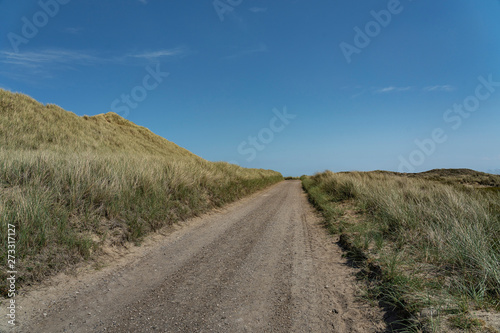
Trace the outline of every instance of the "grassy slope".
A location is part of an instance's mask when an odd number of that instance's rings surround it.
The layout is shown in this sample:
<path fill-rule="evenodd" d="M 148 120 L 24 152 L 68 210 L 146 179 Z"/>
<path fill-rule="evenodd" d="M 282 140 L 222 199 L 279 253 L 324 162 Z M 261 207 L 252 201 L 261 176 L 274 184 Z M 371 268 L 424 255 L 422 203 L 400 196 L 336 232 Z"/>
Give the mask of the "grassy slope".
<path fill-rule="evenodd" d="M 43 105 L 27 96 L 0 90 L 0 233 L 2 237 L 0 241 L 0 294 L 5 294 L 5 272 L 8 223 L 16 225 L 16 252 L 19 283 L 23 284 L 38 280 L 84 258 L 91 258 L 103 244 L 120 244 L 131 241 L 136 242 L 144 235 L 161 227 L 199 214 L 232 201 L 283 179 L 281 174 L 268 170 L 247 169 L 221 162 L 209 162 L 135 124 L 111 113 L 89 117 L 79 117 L 54 105 Z"/>
<path fill-rule="evenodd" d="M 448 325 L 464 328 L 480 327 L 483 323 L 470 317 L 471 311 L 479 309 L 500 309 L 500 192 L 496 186 L 500 183 L 500 176 L 490 175 L 468 170 L 435 170 L 419 174 L 400 174 L 388 172 L 355 173 L 335 173 L 327 172 L 310 177 L 303 177 L 303 183 L 313 203 L 323 212 L 328 226 L 332 233 L 345 235 L 353 245 L 354 253 L 361 261 L 374 267 L 382 267 L 383 273 L 369 291 L 370 295 L 383 300 L 414 318 L 420 313 L 430 313 L 428 309 L 438 310 L 432 317 L 418 317 L 428 331 L 439 331 Z M 492 186 L 487 188 L 479 187 L 487 183 Z"/>

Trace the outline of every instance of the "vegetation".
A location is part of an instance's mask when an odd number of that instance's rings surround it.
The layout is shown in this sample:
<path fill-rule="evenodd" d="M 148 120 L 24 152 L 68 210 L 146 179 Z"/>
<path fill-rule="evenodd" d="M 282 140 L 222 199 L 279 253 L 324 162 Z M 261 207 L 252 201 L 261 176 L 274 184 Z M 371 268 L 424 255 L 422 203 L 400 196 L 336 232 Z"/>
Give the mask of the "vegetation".
<path fill-rule="evenodd" d="M 371 277 L 367 294 L 370 298 L 379 300 L 397 310 L 405 318 L 406 329 L 415 328 L 439 332 L 446 324 L 465 329 L 484 329 L 481 321 L 473 318 L 473 310 L 500 310 L 500 192 L 492 186 L 498 186 L 500 177 L 466 170 L 434 170 L 423 174 L 399 174 L 390 172 L 350 173 L 333 173 L 328 171 L 311 177 L 302 177 L 304 187 L 307 191 L 311 200 L 323 213 L 327 226 L 332 233 L 342 234 L 341 241 L 347 243 L 352 261 L 365 267 L 363 277 Z"/>
<path fill-rule="evenodd" d="M 407 176 L 420 178 L 442 182 L 453 185 L 458 183 L 464 185 L 478 187 L 491 187 L 500 188 L 500 175 L 489 174 L 468 169 L 438 169 L 416 174 L 410 174 Z"/>
<path fill-rule="evenodd" d="M 209 162 L 135 124 L 112 113 L 90 117 L 79 117 L 54 105 L 43 105 L 27 96 L 0 90 L 0 235 L 0 248 L 7 249 L 7 224 L 16 226 L 16 266 L 20 283 L 25 284 L 40 279 L 82 259 L 91 258 L 106 244 L 114 245 L 140 241 L 143 236 L 166 225 L 198 215 L 212 208 L 221 206 L 283 179 L 281 174 L 268 170 L 246 169 L 223 162 Z M 7 253 L 1 250 L 0 294 L 6 294 L 5 268 Z"/>

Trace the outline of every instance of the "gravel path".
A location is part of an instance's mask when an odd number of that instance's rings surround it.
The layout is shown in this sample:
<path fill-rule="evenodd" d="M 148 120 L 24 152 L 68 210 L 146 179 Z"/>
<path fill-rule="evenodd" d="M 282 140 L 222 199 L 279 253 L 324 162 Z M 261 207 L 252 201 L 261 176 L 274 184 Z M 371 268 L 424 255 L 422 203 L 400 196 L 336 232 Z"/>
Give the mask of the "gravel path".
<path fill-rule="evenodd" d="M 63 276 L 53 280 L 48 286 L 29 291 L 17 300 L 22 306 L 18 313 L 20 323 L 14 332 L 267 332 L 381 332 L 385 330 L 382 311 L 360 301 L 354 296 L 357 288 L 353 269 L 347 266 L 335 241 L 319 224 L 319 219 L 308 203 L 299 181 L 286 181 L 233 204 L 221 211 L 192 220 L 165 236 L 157 236 L 154 242 L 98 271 L 90 271 L 77 277 Z"/>

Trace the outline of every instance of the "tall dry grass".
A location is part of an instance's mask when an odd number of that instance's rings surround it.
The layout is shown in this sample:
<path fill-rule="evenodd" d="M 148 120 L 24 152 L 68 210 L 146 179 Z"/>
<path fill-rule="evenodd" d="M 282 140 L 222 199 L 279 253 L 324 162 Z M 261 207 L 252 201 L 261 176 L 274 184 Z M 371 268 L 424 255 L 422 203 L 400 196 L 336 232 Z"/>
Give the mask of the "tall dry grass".
<path fill-rule="evenodd" d="M 34 281 L 99 252 L 102 244 L 118 245 L 127 242 L 137 242 L 145 235 L 162 227 L 200 214 L 212 208 L 221 206 L 284 179 L 280 173 L 268 170 L 248 169 L 222 162 L 209 162 L 166 140 L 114 114 L 108 114 L 95 117 L 80 117 L 54 106 L 45 106 L 24 95 L 10 93 L 0 90 L 0 235 L 0 260 L 3 269 L 7 260 L 7 223 L 16 225 L 16 248 L 18 280 L 21 284 Z M 0 291 L 5 294 L 5 269 L 1 270 Z"/>
<path fill-rule="evenodd" d="M 340 226 L 341 231 L 355 235 L 359 245 L 372 252 L 382 265 L 395 276 L 399 276 L 403 292 L 424 295 L 429 299 L 444 291 L 443 298 L 453 296 L 454 301 L 445 301 L 452 307 L 462 301 L 480 306 L 500 306 L 500 190 L 493 188 L 478 188 L 451 183 L 449 178 L 445 183 L 416 176 L 408 176 L 381 172 L 363 173 L 358 172 L 346 173 L 326 172 L 303 180 L 311 198 L 323 211 L 334 229 Z M 344 223 L 341 203 L 351 203 L 362 216 L 356 223 Z"/>

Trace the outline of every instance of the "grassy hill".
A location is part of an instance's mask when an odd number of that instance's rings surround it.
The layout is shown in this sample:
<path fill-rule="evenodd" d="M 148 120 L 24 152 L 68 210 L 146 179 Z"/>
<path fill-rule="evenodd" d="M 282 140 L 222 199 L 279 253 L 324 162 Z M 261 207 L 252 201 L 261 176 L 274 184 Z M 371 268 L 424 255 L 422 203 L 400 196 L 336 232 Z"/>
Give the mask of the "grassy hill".
<path fill-rule="evenodd" d="M 11 93 L 0 89 L 0 235 L 6 235 L 8 223 L 16 226 L 16 265 L 20 284 L 29 283 L 86 258 L 90 258 L 100 251 L 103 244 L 114 245 L 140 241 L 141 237 L 166 225 L 197 215 L 235 200 L 283 179 L 282 175 L 271 170 L 247 169 L 223 162 L 209 162 L 133 123 L 113 113 L 80 117 L 55 105 L 44 105 L 25 95 Z M 1 250 L 0 294 L 5 294 L 5 268 L 7 253 Z M 2 249 L 7 249 L 7 237 L 1 237 L 0 244 Z"/>
<path fill-rule="evenodd" d="M 410 174 L 410 176 L 439 181 L 450 184 L 457 184 L 468 185 L 476 187 L 500 187 L 500 175 L 495 175 L 468 169 L 436 169 L 417 174 Z"/>
<path fill-rule="evenodd" d="M 486 323 L 477 318 L 478 311 L 500 311 L 500 192 L 498 186 L 500 177 L 466 169 L 440 169 L 417 174 L 402 174 L 391 172 L 352 172 L 340 173 L 326 172 L 310 177 L 303 177 L 303 183 L 312 202 L 322 211 L 329 231 L 340 236 L 341 243 L 349 250 L 352 259 L 365 267 L 366 277 L 371 277 L 367 297 L 399 310 L 406 320 L 406 330 L 441 332 L 450 329 L 488 331 Z"/>
<path fill-rule="evenodd" d="M 112 112 L 90 117 L 86 116 L 80 117 L 73 113 L 66 111 L 55 105 L 50 104 L 44 105 L 25 95 L 11 93 L 0 89 L 0 134 L 0 147 L 10 149 L 64 152 L 62 153 L 89 151 L 99 153 L 120 153 L 161 156 L 179 159 L 200 159 L 199 157 L 148 130 L 129 121 Z"/>

